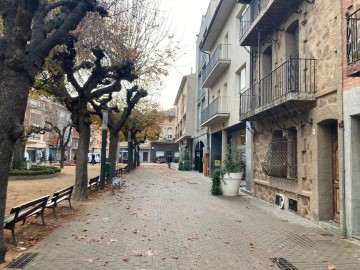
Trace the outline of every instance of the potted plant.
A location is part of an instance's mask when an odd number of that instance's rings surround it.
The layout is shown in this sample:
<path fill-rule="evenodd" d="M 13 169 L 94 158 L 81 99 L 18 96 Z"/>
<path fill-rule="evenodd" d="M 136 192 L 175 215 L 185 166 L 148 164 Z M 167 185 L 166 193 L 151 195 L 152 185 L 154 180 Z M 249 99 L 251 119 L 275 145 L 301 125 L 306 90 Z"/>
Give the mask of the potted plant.
<path fill-rule="evenodd" d="M 213 171 L 212 176 L 212 181 L 211 194 L 216 196 L 217 195 L 222 195 L 221 180 L 222 179 L 224 174 L 224 170 L 222 169 L 217 169 Z"/>
<path fill-rule="evenodd" d="M 223 166 L 224 173 L 222 178 L 221 185 L 223 195 L 230 196 L 238 196 L 240 186 L 244 171 L 244 167 L 241 158 L 240 153 L 229 143 L 227 146 L 224 162 L 224 168 Z"/>

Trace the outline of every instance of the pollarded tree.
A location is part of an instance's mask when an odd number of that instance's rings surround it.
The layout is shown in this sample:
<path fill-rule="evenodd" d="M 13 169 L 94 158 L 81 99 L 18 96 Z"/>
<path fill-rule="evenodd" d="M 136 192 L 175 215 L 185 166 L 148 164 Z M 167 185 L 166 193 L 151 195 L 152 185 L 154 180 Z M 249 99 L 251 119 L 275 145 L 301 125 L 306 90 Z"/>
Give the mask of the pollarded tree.
<path fill-rule="evenodd" d="M 122 97 L 122 101 L 109 106 L 118 108 L 117 112 L 112 112 L 109 116 L 108 126 L 110 135 L 109 160 L 111 164 L 110 180 L 115 173 L 115 167 L 117 156 L 117 148 L 119 133 L 136 104 L 147 95 L 152 93 L 161 87 L 163 77 L 167 75 L 173 61 L 177 58 L 179 50 L 178 42 L 173 40 L 173 36 L 167 23 L 167 14 L 161 10 L 160 3 L 158 0 L 124 0 L 121 4 L 121 13 L 118 6 L 114 5 L 111 10 L 118 16 L 113 16 L 107 21 L 105 27 L 99 27 L 99 21 L 92 19 L 82 29 L 82 35 L 87 36 L 86 41 L 98 46 L 104 44 L 111 49 L 107 51 L 113 62 L 120 58 L 126 57 L 130 57 L 135 67 L 135 73 L 139 75 L 139 79 L 135 80 L 136 87 L 125 86 L 128 89 Z M 105 109 L 99 103 L 93 105 L 100 118 L 102 116 L 101 109 Z"/>
<path fill-rule="evenodd" d="M 88 197 L 87 180 L 88 182 L 87 169 L 88 153 L 90 138 L 91 113 L 88 104 L 95 101 L 105 105 L 112 100 L 112 93 L 121 91 L 121 81 L 131 82 L 138 77 L 133 74 L 134 69 L 133 64 L 125 60 L 124 62 L 112 62 L 107 56 L 106 51 L 98 47 L 92 48 L 92 54 L 85 58 L 84 55 L 78 57 L 75 39 L 70 35 L 67 41 L 66 48 L 60 48 L 52 57 L 47 66 L 47 72 L 50 72 L 48 77 L 44 79 L 44 84 L 49 83 L 57 86 L 45 88 L 58 97 L 70 111 L 73 125 L 79 133 L 79 141 L 76 159 L 75 200 L 86 200 Z M 62 80 L 65 76 L 69 86 L 62 84 Z"/>
<path fill-rule="evenodd" d="M 0 21 L 2 32 L 0 36 L 0 98 L 1 102 L 0 111 L 0 224 L 3 224 L 4 220 L 9 170 L 11 163 L 14 145 L 17 140 L 23 133 L 23 124 L 29 89 L 32 85 L 36 75 L 50 52 L 55 46 L 64 42 L 70 31 L 75 29 L 88 12 L 99 11 L 102 15 L 106 14 L 105 10 L 98 6 L 98 0 L 70 0 L 66 1 L 58 0 L 0 0 Z M 4 262 L 6 250 L 3 227 L 0 228 L 0 263 Z"/>
<path fill-rule="evenodd" d="M 56 133 L 56 141 L 57 141 L 60 148 L 60 167 L 64 169 L 65 150 L 68 145 L 70 141 L 72 127 L 72 123 L 68 123 L 64 125 L 58 125 L 54 123 L 46 121 L 47 125 L 51 128 L 52 131 Z"/>

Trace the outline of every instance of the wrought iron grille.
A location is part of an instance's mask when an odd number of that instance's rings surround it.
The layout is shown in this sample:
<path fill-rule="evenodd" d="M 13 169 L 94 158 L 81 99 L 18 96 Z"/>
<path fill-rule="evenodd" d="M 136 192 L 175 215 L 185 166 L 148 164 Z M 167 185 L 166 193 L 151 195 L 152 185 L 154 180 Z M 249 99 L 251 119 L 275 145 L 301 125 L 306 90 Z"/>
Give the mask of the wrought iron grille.
<path fill-rule="evenodd" d="M 360 60 L 360 32 L 359 34 L 360 26 L 360 8 L 353 13 L 349 15 L 347 15 L 346 22 L 346 45 L 347 51 L 346 49 L 347 64 L 350 64 Z"/>
<path fill-rule="evenodd" d="M 291 58 L 278 67 L 269 74 L 263 78 L 257 83 L 253 85 L 248 89 L 241 93 L 240 98 L 240 115 L 248 113 L 258 108 L 268 104 L 286 95 L 293 93 L 315 93 L 316 91 L 315 85 L 316 65 L 316 59 L 309 59 Z"/>
<path fill-rule="evenodd" d="M 297 140 L 296 136 L 289 136 L 287 137 L 275 137 L 271 143 L 270 148 L 267 154 L 265 161 L 261 164 L 263 172 L 267 175 L 275 177 L 280 178 L 295 180 L 297 179 Z"/>

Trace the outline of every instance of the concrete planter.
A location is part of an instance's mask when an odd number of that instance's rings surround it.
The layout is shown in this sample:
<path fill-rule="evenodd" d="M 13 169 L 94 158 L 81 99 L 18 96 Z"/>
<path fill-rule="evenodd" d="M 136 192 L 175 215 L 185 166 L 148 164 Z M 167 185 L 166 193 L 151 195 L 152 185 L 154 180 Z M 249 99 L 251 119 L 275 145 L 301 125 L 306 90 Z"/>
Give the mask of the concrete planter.
<path fill-rule="evenodd" d="M 239 194 L 239 190 L 241 182 L 241 180 L 243 176 L 243 172 L 239 172 L 241 173 L 226 173 L 221 181 L 221 186 L 223 194 L 223 195 L 228 196 L 236 196 Z"/>

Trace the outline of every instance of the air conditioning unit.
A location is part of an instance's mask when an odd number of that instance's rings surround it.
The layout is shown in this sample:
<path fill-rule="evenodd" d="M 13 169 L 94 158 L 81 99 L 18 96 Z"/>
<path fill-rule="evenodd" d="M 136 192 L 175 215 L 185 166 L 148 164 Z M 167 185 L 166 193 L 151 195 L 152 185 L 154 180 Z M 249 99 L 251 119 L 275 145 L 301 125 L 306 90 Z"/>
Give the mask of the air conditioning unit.
<path fill-rule="evenodd" d="M 280 209 L 284 209 L 285 197 L 283 194 L 276 194 L 275 203 Z"/>

